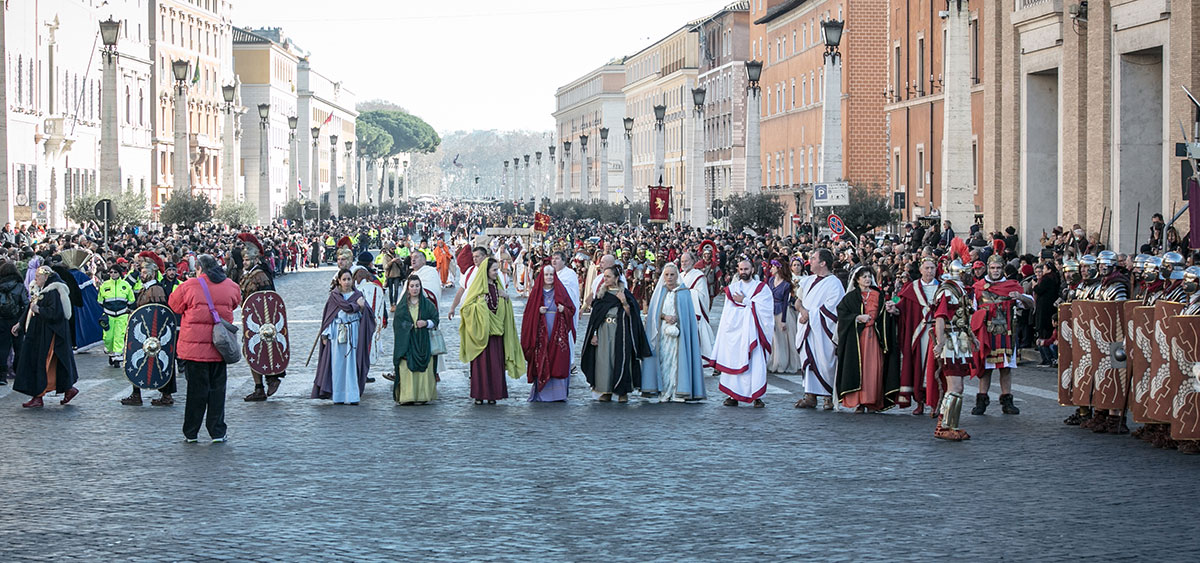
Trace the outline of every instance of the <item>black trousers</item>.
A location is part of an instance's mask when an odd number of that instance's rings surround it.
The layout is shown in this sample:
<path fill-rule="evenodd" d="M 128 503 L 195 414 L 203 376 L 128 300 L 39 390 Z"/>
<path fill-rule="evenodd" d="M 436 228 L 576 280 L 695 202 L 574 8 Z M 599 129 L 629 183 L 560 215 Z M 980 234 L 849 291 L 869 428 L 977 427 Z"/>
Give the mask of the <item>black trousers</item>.
<path fill-rule="evenodd" d="M 222 362 L 207 362 L 181 361 L 187 381 L 186 400 L 184 415 L 183 434 L 188 438 L 196 438 L 202 423 L 205 421 L 210 438 L 220 438 L 226 435 L 227 428 L 224 421 L 225 399 L 227 377 L 226 364 Z"/>

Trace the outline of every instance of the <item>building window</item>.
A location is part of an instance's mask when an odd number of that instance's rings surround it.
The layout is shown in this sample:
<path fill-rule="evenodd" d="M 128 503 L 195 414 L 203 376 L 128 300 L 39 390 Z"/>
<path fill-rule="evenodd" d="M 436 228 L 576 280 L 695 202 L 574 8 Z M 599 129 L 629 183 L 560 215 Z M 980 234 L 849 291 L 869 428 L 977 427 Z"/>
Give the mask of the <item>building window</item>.
<path fill-rule="evenodd" d="M 901 85 L 901 71 L 902 63 L 900 46 L 896 45 L 894 48 L 893 75 L 893 89 L 896 99 L 903 99 L 904 91 Z"/>
<path fill-rule="evenodd" d="M 790 84 L 791 92 L 790 99 L 791 103 L 791 107 L 793 110 L 796 106 L 796 85 L 794 77 L 793 77 Z"/>
<path fill-rule="evenodd" d="M 916 86 L 917 95 L 921 96 L 925 94 L 924 88 L 925 66 L 925 62 L 924 58 L 925 52 L 925 42 L 924 38 L 918 38 L 917 42 L 918 46 L 917 49 L 918 67 L 915 79 L 913 81 Z"/>
<path fill-rule="evenodd" d="M 979 70 L 979 24 L 978 19 L 970 21 L 970 44 L 972 67 L 971 76 L 974 84 L 980 83 Z"/>
<path fill-rule="evenodd" d="M 925 168 L 924 151 L 923 147 L 917 147 L 917 164 L 916 168 L 917 174 L 916 183 L 917 187 L 916 194 L 917 197 L 924 197 L 925 173 Z"/>
<path fill-rule="evenodd" d="M 797 33 L 793 28 L 792 35 L 792 54 L 798 53 Z"/>
<path fill-rule="evenodd" d="M 899 149 L 896 147 L 894 154 L 894 168 L 892 174 L 894 181 L 894 191 L 901 191 L 901 159 Z"/>

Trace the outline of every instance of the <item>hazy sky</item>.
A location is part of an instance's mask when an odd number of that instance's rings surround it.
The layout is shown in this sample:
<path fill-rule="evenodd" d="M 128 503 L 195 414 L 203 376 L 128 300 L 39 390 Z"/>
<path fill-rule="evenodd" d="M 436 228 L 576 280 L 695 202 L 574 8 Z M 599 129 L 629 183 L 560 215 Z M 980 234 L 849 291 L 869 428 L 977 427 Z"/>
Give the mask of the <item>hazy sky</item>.
<path fill-rule="evenodd" d="M 525 129 L 539 131 L 553 129 L 554 92 L 559 87 L 614 58 L 634 53 L 692 20 L 716 11 L 734 0 L 444 0 L 435 2 L 408 0 L 236 0 L 233 23 L 240 27 L 280 27 L 302 48 L 310 51 L 315 70 L 341 81 L 362 100 L 381 98 L 400 104 L 443 133 L 461 129 Z"/>

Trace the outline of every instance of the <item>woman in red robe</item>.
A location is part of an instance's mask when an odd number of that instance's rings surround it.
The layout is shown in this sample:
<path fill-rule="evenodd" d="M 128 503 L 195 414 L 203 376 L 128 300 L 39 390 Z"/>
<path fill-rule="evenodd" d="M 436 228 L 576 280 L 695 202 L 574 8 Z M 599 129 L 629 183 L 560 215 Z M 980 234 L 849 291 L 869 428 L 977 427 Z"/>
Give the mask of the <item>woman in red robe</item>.
<path fill-rule="evenodd" d="M 571 354 L 571 342 L 575 335 L 574 316 L 575 307 L 569 293 L 558 277 L 552 265 L 543 266 L 541 275 L 535 277 L 522 320 L 521 347 L 528 366 L 527 379 L 532 385 L 529 402 L 544 402 L 565 401 L 568 395 Z"/>

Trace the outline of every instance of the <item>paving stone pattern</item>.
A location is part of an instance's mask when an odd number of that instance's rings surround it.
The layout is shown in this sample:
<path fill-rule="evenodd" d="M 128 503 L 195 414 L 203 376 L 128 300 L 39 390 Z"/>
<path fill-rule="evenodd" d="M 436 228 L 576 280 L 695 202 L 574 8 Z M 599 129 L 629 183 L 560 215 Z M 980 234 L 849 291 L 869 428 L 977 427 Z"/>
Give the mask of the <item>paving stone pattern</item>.
<path fill-rule="evenodd" d="M 371 383 L 360 406 L 337 406 L 308 399 L 314 368 L 304 366 L 333 271 L 325 269 L 280 277 L 277 285 L 289 304 L 294 359 L 280 392 L 267 403 L 244 403 L 253 386 L 245 365 L 231 367 L 227 406 L 228 444 L 185 444 L 181 433 L 183 385 L 175 407 L 149 407 L 123 407 L 117 401 L 130 387 L 97 351 L 78 355 L 82 394 L 67 408 L 51 397 L 40 411 L 19 408 L 25 397 L 0 387 L 0 480 L 5 486 L 0 561 L 156 561 L 597 560 L 656 561 L 709 560 L 1072 560 L 1088 558 L 1181 561 L 1200 559 L 1200 458 L 1154 449 L 1129 437 L 1101 436 L 1060 424 L 1067 411 L 1048 399 L 1054 380 L 1050 371 L 1024 367 L 1017 372 L 1019 416 L 1003 416 L 995 402 L 986 417 L 962 416 L 974 439 L 958 444 L 933 440 L 931 419 L 897 411 L 876 415 L 794 410 L 792 404 L 804 383 L 796 376 L 772 376 L 767 409 L 721 407 L 715 378 L 708 378 L 707 403 L 659 405 L 635 398 L 627 405 L 593 403 L 581 374 L 574 375 L 568 404 L 528 404 L 528 383 L 509 380 L 510 399 L 491 407 L 471 405 L 465 368 L 457 359 L 457 318 L 443 327 L 451 354 L 442 374 L 439 402 L 425 407 L 399 407 L 392 403 L 388 381 Z M 448 289 L 442 296 L 443 319 L 454 293 Z M 390 362 L 391 334 L 384 344 Z"/>

